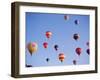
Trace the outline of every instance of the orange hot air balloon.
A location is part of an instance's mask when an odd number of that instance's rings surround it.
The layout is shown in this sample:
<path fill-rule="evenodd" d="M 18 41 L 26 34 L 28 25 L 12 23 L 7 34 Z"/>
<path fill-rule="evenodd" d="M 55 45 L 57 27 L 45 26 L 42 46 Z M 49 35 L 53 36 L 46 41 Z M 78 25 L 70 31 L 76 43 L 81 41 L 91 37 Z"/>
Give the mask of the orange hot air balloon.
<path fill-rule="evenodd" d="M 48 47 L 48 43 L 46 42 L 43 43 L 44 48 L 47 48 Z"/>
<path fill-rule="evenodd" d="M 27 44 L 29 45 L 27 46 L 28 50 L 32 56 L 32 53 L 36 52 L 38 47 L 37 43 L 33 42 L 32 44 L 31 42 Z"/>
<path fill-rule="evenodd" d="M 52 36 L 52 32 L 48 31 L 47 30 L 46 34 L 45 34 L 47 38 L 50 38 Z"/>
<path fill-rule="evenodd" d="M 59 55 L 59 59 L 62 63 L 64 61 L 65 57 L 66 56 L 62 53 L 60 53 Z"/>
<path fill-rule="evenodd" d="M 80 55 L 82 51 L 82 49 L 78 47 L 77 49 L 76 47 L 76 52 L 80 57 Z"/>

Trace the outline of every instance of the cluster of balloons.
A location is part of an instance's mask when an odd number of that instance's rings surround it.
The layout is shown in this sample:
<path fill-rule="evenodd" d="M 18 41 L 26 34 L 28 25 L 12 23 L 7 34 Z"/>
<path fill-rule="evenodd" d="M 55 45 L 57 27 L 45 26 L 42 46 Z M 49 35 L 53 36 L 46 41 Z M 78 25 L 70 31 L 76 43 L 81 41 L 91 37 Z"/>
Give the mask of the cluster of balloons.
<path fill-rule="evenodd" d="M 27 47 L 30 54 L 32 57 L 32 54 L 36 52 L 38 48 L 38 44 L 35 42 L 32 42 L 28 43 Z M 60 53 L 58 56 L 58 58 L 62 63 L 64 61 L 65 57 L 64 53 Z M 76 52 L 78 56 L 80 56 L 82 52 L 82 48 L 78 47 L 75 49 L 75 53 Z M 46 38 L 49 39 L 52 37 L 52 32 L 50 31 L 46 31 L 45 34 Z M 80 37 L 81 36 L 77 33 L 76 33 L 74 35 L 73 33 L 73 38 L 75 41 L 79 41 L 78 40 Z M 44 41 L 43 46 L 46 50 L 48 48 L 48 44 L 49 43 L 45 42 Z M 54 46 L 55 51 L 58 51 L 59 47 L 56 43 Z M 75 20 L 74 22 L 77 26 L 79 24 L 79 20 Z M 66 14 L 64 17 L 65 20 L 68 20 L 69 18 L 68 14 L 67 16 Z M 88 55 L 90 54 L 90 50 L 89 47 L 86 51 Z M 74 58 L 73 63 L 75 66 L 77 63 L 77 62 Z M 48 58 L 46 58 L 46 60 L 48 63 L 50 59 Z M 87 42 L 86 45 L 89 46 L 89 42 Z M 31 65 L 26 65 L 27 67 L 31 67 Z"/>
<path fill-rule="evenodd" d="M 64 15 L 64 20 L 69 20 L 69 15 Z M 76 19 L 74 22 L 77 26 L 80 22 L 79 21 L 79 20 Z"/>
<path fill-rule="evenodd" d="M 64 53 L 60 53 L 58 57 L 61 62 L 63 62 L 65 58 L 65 57 Z M 50 31 L 46 31 L 45 35 L 47 39 L 48 37 L 48 39 L 51 38 L 52 34 L 52 32 Z M 48 48 L 48 43 L 46 42 L 44 42 L 43 45 L 44 48 Z M 59 47 L 57 44 L 56 45 L 55 43 L 54 48 L 57 52 Z M 50 59 L 48 58 L 46 58 L 46 60 L 48 63 Z M 67 20 L 67 17 L 66 18 Z"/>

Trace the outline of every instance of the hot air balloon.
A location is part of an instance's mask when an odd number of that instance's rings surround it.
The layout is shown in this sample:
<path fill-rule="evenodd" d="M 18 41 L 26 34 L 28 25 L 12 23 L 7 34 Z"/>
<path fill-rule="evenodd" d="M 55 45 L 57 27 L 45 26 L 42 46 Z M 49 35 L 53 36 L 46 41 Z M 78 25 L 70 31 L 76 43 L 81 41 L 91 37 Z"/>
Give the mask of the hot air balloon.
<path fill-rule="evenodd" d="M 33 43 L 30 42 L 27 47 L 29 52 L 30 52 L 31 56 L 32 54 L 32 53 L 36 52 L 38 47 L 37 43 L 33 42 Z"/>
<path fill-rule="evenodd" d="M 27 65 L 26 63 L 26 67 L 32 67 L 32 65 Z"/>
<path fill-rule="evenodd" d="M 90 52 L 90 49 L 87 49 L 86 51 L 88 54 L 89 56 Z"/>
<path fill-rule="evenodd" d="M 62 53 L 60 53 L 59 55 L 59 59 L 62 63 L 64 61 L 65 57 L 66 56 Z"/>
<path fill-rule="evenodd" d="M 48 31 L 47 30 L 46 34 L 45 34 L 48 39 L 52 36 L 52 32 Z"/>
<path fill-rule="evenodd" d="M 76 60 L 73 60 L 73 64 L 76 65 Z"/>
<path fill-rule="evenodd" d="M 44 48 L 47 48 L 48 47 L 48 43 L 46 42 L 43 43 Z"/>
<path fill-rule="evenodd" d="M 89 42 L 87 42 L 86 45 L 89 46 Z"/>
<path fill-rule="evenodd" d="M 80 55 L 82 51 L 82 49 L 78 47 L 77 49 L 76 47 L 76 52 L 80 57 Z"/>
<path fill-rule="evenodd" d="M 46 58 L 47 63 L 50 59 L 48 58 Z"/>
<path fill-rule="evenodd" d="M 64 17 L 65 20 L 68 20 L 69 18 L 68 14 L 67 16 L 66 14 Z"/>
<path fill-rule="evenodd" d="M 75 20 L 75 24 L 78 25 L 79 24 L 79 20 Z"/>
<path fill-rule="evenodd" d="M 58 49 L 58 45 L 54 45 L 54 48 L 57 52 Z"/>
<path fill-rule="evenodd" d="M 78 35 L 77 33 L 73 35 L 73 37 L 76 41 L 80 38 L 79 33 Z"/>

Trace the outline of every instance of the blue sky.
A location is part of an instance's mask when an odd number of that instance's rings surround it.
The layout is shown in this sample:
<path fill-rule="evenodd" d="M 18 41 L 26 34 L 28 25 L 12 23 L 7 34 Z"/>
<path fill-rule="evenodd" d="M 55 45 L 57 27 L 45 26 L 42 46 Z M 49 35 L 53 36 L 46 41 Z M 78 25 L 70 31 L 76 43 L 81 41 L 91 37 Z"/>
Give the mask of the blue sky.
<path fill-rule="evenodd" d="M 66 14 L 67 15 L 69 16 L 69 19 L 67 20 L 64 19 L 64 16 L 65 14 L 57 14 L 42 13 L 38 13 L 26 12 L 26 45 L 30 42 L 36 42 L 38 45 L 38 49 L 36 53 L 33 53 L 32 57 L 26 47 L 26 54 L 25 58 L 26 64 L 31 65 L 35 67 L 44 66 L 58 66 L 69 65 L 73 65 L 73 60 L 75 60 L 77 61 L 77 65 L 88 64 L 89 64 L 89 59 L 90 59 L 88 54 L 86 53 L 86 49 L 88 49 L 88 47 L 85 43 L 89 41 L 89 15 L 79 15 L 71 14 Z M 61 63 L 58 58 L 59 53 L 64 53 L 65 57 L 66 56 L 64 61 Z M 45 35 L 46 30 L 47 31 L 51 31 L 52 33 L 52 35 L 50 39 L 48 40 Z M 75 49 L 78 47 L 82 48 L 82 52 L 80 56 L 77 55 L 75 51 Z M 80 37 L 78 41 L 75 41 L 73 38 L 73 34 L 74 34 L 77 33 L 81 36 Z M 45 42 L 48 42 L 48 47 L 46 50 L 43 46 L 44 41 Z M 54 46 L 56 43 L 59 47 L 58 51 L 55 51 Z M 75 20 L 79 20 L 79 24 L 77 26 L 74 22 Z M 46 58 L 48 58 L 50 59 L 49 62 L 46 62 Z"/>

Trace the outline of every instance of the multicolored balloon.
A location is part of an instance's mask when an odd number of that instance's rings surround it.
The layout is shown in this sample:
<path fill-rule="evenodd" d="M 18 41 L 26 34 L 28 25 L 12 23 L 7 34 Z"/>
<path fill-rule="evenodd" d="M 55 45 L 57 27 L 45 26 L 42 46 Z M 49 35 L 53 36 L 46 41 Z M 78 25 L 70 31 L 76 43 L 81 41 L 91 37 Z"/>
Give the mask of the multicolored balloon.
<path fill-rule="evenodd" d="M 78 47 L 79 48 L 75 48 L 77 49 L 75 50 L 78 55 L 80 56 L 80 55 L 82 51 L 82 49 Z"/>
<path fill-rule="evenodd" d="M 75 33 L 73 36 L 73 37 L 76 41 L 80 38 L 79 34 Z"/>
<path fill-rule="evenodd" d="M 62 63 L 64 61 L 65 57 L 64 53 L 60 53 L 59 55 L 59 59 Z"/>
<path fill-rule="evenodd" d="M 48 31 L 47 30 L 46 34 L 45 34 L 48 39 L 52 36 L 52 32 Z"/>
<path fill-rule="evenodd" d="M 54 45 L 54 48 L 57 52 L 58 49 L 58 45 Z"/>
<path fill-rule="evenodd" d="M 34 42 L 30 43 L 32 42 L 28 43 L 27 47 L 29 52 L 30 52 L 31 55 L 37 51 L 38 47 L 38 46 L 36 42 Z"/>
<path fill-rule="evenodd" d="M 90 51 L 89 47 L 86 51 L 88 54 L 89 56 L 90 53 Z"/>
<path fill-rule="evenodd" d="M 75 20 L 75 24 L 78 25 L 79 24 L 79 20 Z"/>
<path fill-rule="evenodd" d="M 48 43 L 46 42 L 43 43 L 44 48 L 48 48 Z"/>

